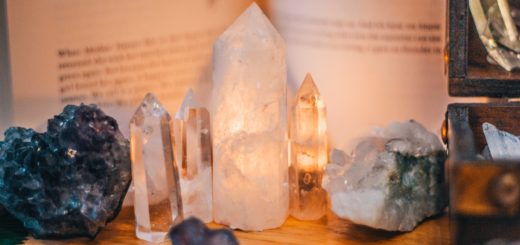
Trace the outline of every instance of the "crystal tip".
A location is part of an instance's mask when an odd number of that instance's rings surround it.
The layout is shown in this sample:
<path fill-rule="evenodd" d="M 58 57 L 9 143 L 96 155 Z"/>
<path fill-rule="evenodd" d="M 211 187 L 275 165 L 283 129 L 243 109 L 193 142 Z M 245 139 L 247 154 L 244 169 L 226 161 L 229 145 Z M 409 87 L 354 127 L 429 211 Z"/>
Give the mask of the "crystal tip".
<path fill-rule="evenodd" d="M 193 108 L 198 107 L 198 103 L 195 98 L 194 95 L 194 93 L 192 89 L 189 89 L 187 92 L 181 105 L 175 116 L 176 119 L 184 119 L 185 111 L 186 113 L 187 108 Z"/>
<path fill-rule="evenodd" d="M 313 79 L 311 74 L 309 73 L 307 73 L 299 89 L 298 94 L 306 94 L 310 93 L 315 94 L 319 94 L 319 91 L 316 84 L 315 85 L 314 79 Z"/>

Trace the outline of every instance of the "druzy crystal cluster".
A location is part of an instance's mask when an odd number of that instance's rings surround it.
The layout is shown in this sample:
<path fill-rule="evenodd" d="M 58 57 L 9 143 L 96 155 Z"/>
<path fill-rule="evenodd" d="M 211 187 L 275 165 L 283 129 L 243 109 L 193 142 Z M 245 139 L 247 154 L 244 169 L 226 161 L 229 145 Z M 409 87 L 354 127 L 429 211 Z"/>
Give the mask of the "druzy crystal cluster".
<path fill-rule="evenodd" d="M 108 116 L 95 106 L 82 105 L 78 106 L 66 106 L 63 112 L 48 121 L 47 133 L 38 133 L 31 129 L 12 127 L 5 132 L 5 140 L 0 143 L 0 203 L 10 213 L 22 222 L 27 229 L 37 238 L 85 236 L 94 237 L 106 223 L 117 215 L 131 180 L 129 143 L 120 132 L 116 120 Z"/>
<path fill-rule="evenodd" d="M 351 156 L 336 150 L 332 152 L 332 163 L 327 166 L 326 173 L 323 185 L 330 194 L 332 209 L 338 216 L 348 219 L 355 223 L 386 230 L 395 231 L 410 231 L 421 221 L 425 218 L 440 213 L 447 204 L 443 182 L 443 164 L 446 158 L 446 153 L 439 139 L 415 121 L 390 124 L 387 129 L 381 129 L 358 144 Z"/>
<path fill-rule="evenodd" d="M 232 231 L 225 229 L 218 229 L 212 230 L 206 227 L 202 221 L 196 218 L 191 217 L 185 220 L 181 223 L 173 227 L 172 228 L 169 233 L 169 236 L 173 245 L 238 245 L 239 243 Z"/>

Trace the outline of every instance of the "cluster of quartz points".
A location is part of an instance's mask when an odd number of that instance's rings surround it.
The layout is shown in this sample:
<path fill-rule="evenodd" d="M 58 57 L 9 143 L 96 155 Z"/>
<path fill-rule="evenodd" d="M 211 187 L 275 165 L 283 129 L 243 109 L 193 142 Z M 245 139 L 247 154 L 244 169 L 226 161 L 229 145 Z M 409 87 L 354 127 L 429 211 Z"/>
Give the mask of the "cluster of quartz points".
<path fill-rule="evenodd" d="M 191 91 L 187 95 L 173 122 L 168 113 L 152 95 L 147 95 L 135 114 L 130 124 L 131 131 L 132 161 L 135 191 L 136 234 L 140 238 L 155 242 L 164 240 L 169 227 L 181 221 L 183 217 L 196 216 L 206 222 L 214 220 L 231 227 L 247 230 L 259 230 L 278 227 L 284 222 L 288 212 L 287 125 L 285 43 L 257 5 L 253 4 L 218 38 L 214 45 L 212 132 L 210 132 L 209 112 L 196 102 Z M 213 152 L 215 157 L 212 173 Z"/>
<path fill-rule="evenodd" d="M 94 105 L 84 105 L 76 106 L 70 105 L 65 107 L 62 113 L 49 120 L 46 133 L 38 133 L 31 129 L 12 127 L 5 132 L 5 140 L 0 143 L 0 203 L 11 214 L 23 223 L 26 228 L 37 238 L 68 237 L 82 236 L 95 237 L 102 227 L 117 215 L 131 180 L 129 143 L 120 132 L 116 120 L 106 115 Z"/>
<path fill-rule="evenodd" d="M 447 203 L 444 186 L 444 177 L 443 164 L 446 158 L 446 153 L 439 139 L 416 122 L 409 121 L 400 123 L 392 123 L 388 128 L 377 131 L 374 135 L 363 140 L 356 147 L 352 156 L 347 155 L 341 151 L 333 150 L 331 157 L 332 164 L 327 165 L 326 174 L 323 185 L 330 195 L 332 209 L 339 217 L 348 219 L 355 223 L 386 230 L 395 231 L 410 231 L 421 221 L 426 218 L 442 212 Z"/>
<path fill-rule="evenodd" d="M 520 138 L 516 136 L 505 131 L 499 130 L 492 124 L 485 122 L 482 126 L 484 135 L 488 145 L 484 149 L 482 155 L 485 159 L 490 160 L 516 160 L 520 159 Z"/>
<path fill-rule="evenodd" d="M 167 227 L 180 221 L 182 217 L 196 216 L 206 222 L 214 220 L 219 223 L 244 230 L 261 230 L 279 227 L 285 220 L 289 211 L 289 196 L 292 215 L 300 219 L 318 219 L 326 213 L 326 192 L 321 186 L 324 165 L 328 162 L 325 111 L 325 106 L 311 76 L 307 76 L 298 92 L 290 113 L 291 121 L 291 145 L 292 149 L 291 166 L 288 170 L 288 131 L 286 93 L 287 76 L 284 41 L 257 5 L 253 3 L 214 43 L 214 57 L 211 133 L 210 128 L 209 112 L 197 103 L 191 90 L 187 95 L 172 124 L 170 117 L 166 111 L 153 96 L 148 95 L 140 106 L 131 123 L 132 141 L 132 156 L 136 189 L 135 199 L 138 236 L 146 240 L 155 241 L 164 239 Z M 175 154 L 171 150 L 175 141 Z M 169 138 L 173 130 L 174 140 Z M 214 153 L 213 173 L 211 167 Z"/>
<path fill-rule="evenodd" d="M 469 6 L 478 34 L 488 53 L 490 62 L 495 63 L 499 65 L 508 71 L 515 69 L 520 68 L 520 38 L 518 32 L 518 28 L 520 21 L 520 5 L 518 1 L 498 0 L 469 0 Z"/>
<path fill-rule="evenodd" d="M 209 131 L 209 113 L 202 106 L 197 108 L 190 90 L 176 117 L 175 126 L 171 117 L 154 95 L 148 93 L 138 108 L 130 123 L 132 170 L 135 191 L 134 196 L 134 208 L 136 220 L 136 235 L 141 239 L 153 242 L 159 242 L 165 240 L 170 227 L 182 221 L 183 217 L 196 216 L 207 222 L 212 221 L 212 203 L 211 142 Z M 177 147 L 177 154 L 173 153 Z"/>

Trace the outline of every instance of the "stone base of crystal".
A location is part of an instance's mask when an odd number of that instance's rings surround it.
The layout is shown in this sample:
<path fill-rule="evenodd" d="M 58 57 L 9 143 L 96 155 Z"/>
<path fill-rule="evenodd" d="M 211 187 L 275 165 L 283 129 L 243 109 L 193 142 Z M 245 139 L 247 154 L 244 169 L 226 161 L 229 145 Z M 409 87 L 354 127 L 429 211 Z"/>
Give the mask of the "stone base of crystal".
<path fill-rule="evenodd" d="M 140 231 L 137 227 L 136 230 L 136 235 L 139 239 L 154 243 L 159 243 L 168 240 L 168 233 L 166 232 L 150 232 Z"/>

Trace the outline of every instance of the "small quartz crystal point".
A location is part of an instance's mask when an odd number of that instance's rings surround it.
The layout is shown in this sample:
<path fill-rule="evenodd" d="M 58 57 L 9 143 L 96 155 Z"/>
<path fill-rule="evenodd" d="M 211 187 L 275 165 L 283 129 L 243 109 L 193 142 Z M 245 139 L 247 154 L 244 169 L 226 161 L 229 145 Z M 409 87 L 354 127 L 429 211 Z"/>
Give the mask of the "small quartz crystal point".
<path fill-rule="evenodd" d="M 172 121 L 169 114 L 152 94 L 147 94 L 130 121 L 131 145 L 132 173 L 134 182 L 134 209 L 136 221 L 136 234 L 138 238 L 152 242 L 160 242 L 166 240 L 169 228 L 183 219 L 183 212 L 178 172 L 173 156 Z"/>
<path fill-rule="evenodd" d="M 520 23 L 520 4 L 518 1 L 498 0 L 469 0 L 469 5 L 471 13 L 481 40 L 485 47 L 492 62 L 496 63 L 508 71 L 518 68 L 520 68 L 520 41 L 518 33 L 518 23 Z"/>
<path fill-rule="evenodd" d="M 333 212 L 341 218 L 348 219 L 355 223 L 379 229 L 394 231 L 412 231 L 416 225 L 424 219 L 442 212 L 447 203 L 447 199 L 445 190 L 443 165 L 447 155 L 438 137 L 414 121 L 392 123 L 388 128 L 379 130 L 373 135 L 364 139 L 358 144 L 351 157 L 337 150 L 331 153 L 332 163 L 327 165 L 323 185 L 330 195 Z"/>
<path fill-rule="evenodd" d="M 192 90 L 188 90 L 181 107 L 175 117 L 175 142 L 177 161 L 179 169 L 183 203 L 184 217 L 195 216 L 207 223 L 212 221 L 213 217 L 212 162 L 212 146 L 210 130 L 210 118 L 208 110 L 197 103 Z"/>
<path fill-rule="evenodd" d="M 520 159 L 520 138 L 514 135 L 504 131 L 499 130 L 495 126 L 487 122 L 482 124 L 484 134 L 486 139 L 490 158 L 498 161 L 498 159 L 505 160 L 516 160 Z"/>
<path fill-rule="evenodd" d="M 117 122 L 94 105 L 67 105 L 62 113 L 48 120 L 47 132 L 39 133 L 31 129 L 12 127 L 5 132 L 5 140 L 0 142 L 0 203 L 6 210 L 23 223 L 26 229 L 36 238 L 65 238 L 81 236 L 94 238 L 107 222 L 115 218 L 119 211 L 131 181 L 130 149 L 129 144 L 120 131 Z"/>
<path fill-rule="evenodd" d="M 288 214 L 288 174 L 287 105 L 286 95 L 287 73 L 285 54 L 285 42 L 258 6 L 254 3 L 214 42 L 213 53 L 213 89 L 212 118 L 214 166 L 214 220 L 219 223 L 228 225 L 232 228 L 257 231 L 277 227 L 283 224 Z"/>
<path fill-rule="evenodd" d="M 212 230 L 206 227 L 202 221 L 194 217 L 190 217 L 172 228 L 169 233 L 170 238 L 173 245 L 239 245 L 238 241 L 231 230 L 223 229 L 218 229 Z"/>
<path fill-rule="evenodd" d="M 301 220 L 315 220 L 321 218 L 326 212 L 326 192 L 321 186 L 324 168 L 328 161 L 326 112 L 324 103 L 316 86 L 310 74 L 307 74 L 296 95 L 293 104 L 291 108 L 289 126 L 290 124 L 291 158 L 291 165 L 289 170 L 290 196 L 290 211 L 292 216 Z"/>

